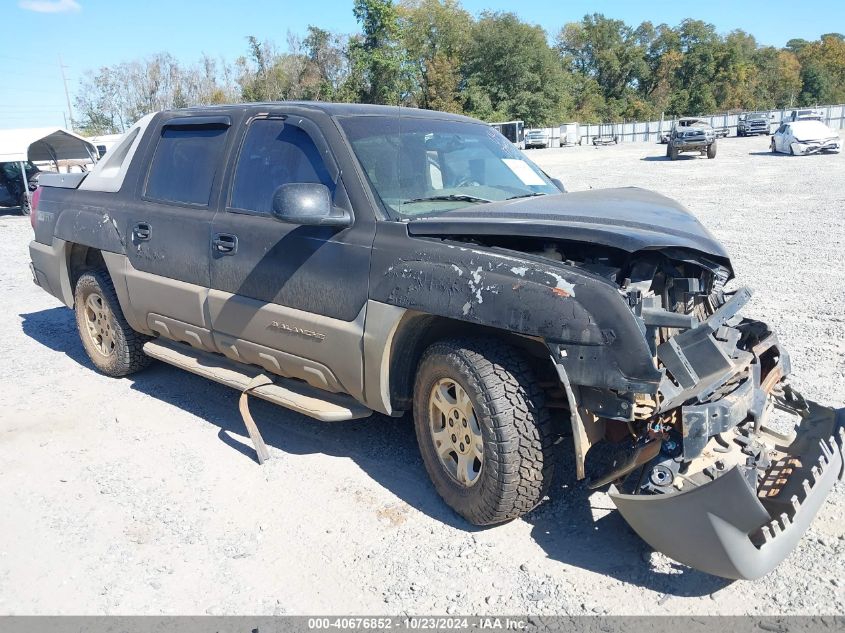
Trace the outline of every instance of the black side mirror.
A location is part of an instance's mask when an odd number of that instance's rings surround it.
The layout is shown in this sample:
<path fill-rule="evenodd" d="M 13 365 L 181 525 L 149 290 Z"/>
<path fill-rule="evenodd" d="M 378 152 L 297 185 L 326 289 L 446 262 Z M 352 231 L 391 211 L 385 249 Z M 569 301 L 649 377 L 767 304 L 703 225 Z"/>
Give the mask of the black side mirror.
<path fill-rule="evenodd" d="M 349 226 L 352 220 L 351 215 L 345 210 L 333 206 L 329 188 L 322 184 L 316 183 L 286 183 L 277 188 L 273 195 L 272 208 L 272 215 L 280 221 L 302 225 L 339 226 Z"/>

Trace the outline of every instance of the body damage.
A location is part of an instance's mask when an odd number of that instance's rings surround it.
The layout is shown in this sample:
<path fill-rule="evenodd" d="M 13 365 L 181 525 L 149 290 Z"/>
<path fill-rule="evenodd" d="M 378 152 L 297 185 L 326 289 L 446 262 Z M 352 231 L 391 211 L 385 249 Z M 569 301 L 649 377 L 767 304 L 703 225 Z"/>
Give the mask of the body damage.
<path fill-rule="evenodd" d="M 363 389 L 350 396 L 370 408 L 394 414 L 410 407 L 414 377 L 424 349 L 442 336 L 496 334 L 542 365 L 535 387 L 549 390 L 546 406 L 566 407 L 574 438 L 578 476 L 597 488 L 612 484 L 611 499 L 644 540 L 678 560 L 721 576 L 753 578 L 771 569 L 795 544 L 838 475 L 842 476 L 843 413 L 805 402 L 785 383 L 790 360 L 767 325 L 739 316 L 750 291 L 724 292 L 733 272 L 725 249 L 681 205 L 661 195 L 633 188 L 554 195 L 516 187 L 514 198 L 489 203 L 471 194 L 474 180 L 460 186 L 462 199 L 477 203 L 427 217 L 391 215 L 354 158 L 349 142 L 325 112 L 299 105 L 330 140 L 320 149 L 336 159 L 354 216 L 353 226 L 318 234 L 266 217 L 225 212 L 224 182 L 212 190 L 208 208 L 177 207 L 142 198 L 142 188 L 155 146 L 145 132 L 118 188 L 80 187 L 78 180 L 47 183 L 38 208 L 31 251 L 35 281 L 72 306 L 75 274 L 95 266 L 136 271 L 135 285 L 115 283 L 119 301 L 136 331 L 147 332 L 148 317 L 161 310 L 170 322 L 190 329 L 207 349 L 221 351 L 223 343 L 202 343 L 212 329 L 238 344 L 243 329 L 242 360 L 263 366 L 255 350 L 275 352 L 281 344 L 273 336 L 298 329 L 348 343 L 346 354 L 335 345 L 314 345 L 321 338 L 298 336 L 302 357 L 284 351 L 274 357 L 281 367 L 323 366 L 348 372 Z M 238 229 L 244 248 L 236 259 L 210 255 L 213 233 Z M 801 420 L 800 431 L 791 438 L 769 429 L 775 409 Z M 247 117 L 281 105 L 229 107 L 227 117 L 241 136 Z M 362 106 L 332 106 L 337 116 L 358 114 Z M 209 309 L 210 288 L 226 311 Z M 230 269 L 240 262 L 243 279 L 238 284 Z M 232 153 L 240 138 L 236 133 L 229 143 Z M 233 170 L 220 169 L 227 184 Z M 599 447 L 611 449 L 607 460 Z"/>
<path fill-rule="evenodd" d="M 755 578 L 769 571 L 786 556 L 811 520 L 836 477 L 842 476 L 843 413 L 801 401 L 784 380 L 790 371 L 789 357 L 766 324 L 739 315 L 751 296 L 750 290 L 724 291 L 733 271 L 723 249 L 683 208 L 655 194 L 633 190 L 631 207 L 666 213 L 666 222 L 643 229 L 637 220 L 625 220 L 620 192 L 584 194 L 579 202 L 604 210 L 591 220 L 575 212 L 574 194 L 480 208 L 394 225 L 376 235 L 370 294 L 378 301 L 544 340 L 569 405 L 578 476 L 597 488 L 612 483 L 611 497 L 624 516 L 646 541 L 676 559 L 713 574 L 734 578 Z M 768 426 L 775 410 L 787 411 L 802 423 L 796 435 L 774 431 Z M 599 444 L 606 449 L 591 457 L 590 448 Z"/>

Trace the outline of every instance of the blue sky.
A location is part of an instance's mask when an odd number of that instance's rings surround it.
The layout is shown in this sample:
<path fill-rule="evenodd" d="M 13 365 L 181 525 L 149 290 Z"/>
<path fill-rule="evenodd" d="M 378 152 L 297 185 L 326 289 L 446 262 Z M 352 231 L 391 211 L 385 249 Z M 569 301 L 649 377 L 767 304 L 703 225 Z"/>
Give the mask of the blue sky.
<path fill-rule="evenodd" d="M 4 40 L 0 53 L 0 128 L 63 125 L 66 108 L 59 63 L 60 54 L 66 69 L 71 99 L 83 72 L 166 50 L 185 62 L 195 62 L 203 52 L 231 60 L 245 52 L 245 37 L 250 34 L 285 46 L 287 30 L 302 34 L 309 23 L 348 34 L 356 30 L 351 0 L 296 1 L 282 0 L 208 0 L 204 2 L 185 0 L 0 0 Z M 815 39 L 822 33 L 845 30 L 845 3 L 840 0 L 818 0 L 805 9 L 797 9 L 794 0 L 758 0 L 751 2 L 724 0 L 689 2 L 662 0 L 557 0 L 553 2 L 534 0 L 463 0 L 464 8 L 475 14 L 485 10 L 515 11 L 524 21 L 540 24 L 553 36 L 564 23 L 580 19 L 585 13 L 598 12 L 636 25 L 645 20 L 675 25 L 687 16 L 712 22 L 721 33 L 740 28 L 752 33 L 760 43 L 781 46 L 792 37 Z"/>

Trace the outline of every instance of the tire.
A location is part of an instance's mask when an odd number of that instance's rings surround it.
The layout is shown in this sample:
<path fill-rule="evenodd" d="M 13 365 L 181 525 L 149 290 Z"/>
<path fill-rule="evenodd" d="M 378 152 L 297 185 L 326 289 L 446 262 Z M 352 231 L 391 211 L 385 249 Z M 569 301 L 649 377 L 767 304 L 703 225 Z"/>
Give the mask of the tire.
<path fill-rule="evenodd" d="M 738 130 L 737 136 L 740 137 L 744 137 L 745 135 L 745 133 L 743 132 L 739 132 Z"/>
<path fill-rule="evenodd" d="M 775 141 L 776 140 L 772 139 L 770 145 L 770 149 L 772 153 L 777 153 L 777 151 Z"/>
<path fill-rule="evenodd" d="M 554 470 L 553 445 L 555 437 L 551 416 L 545 406 L 545 394 L 538 384 L 530 362 L 514 348 L 491 339 L 451 339 L 435 343 L 426 350 L 419 364 L 414 388 L 414 419 L 417 438 L 424 464 L 437 492 L 450 507 L 473 525 L 491 525 L 514 519 L 532 510 L 542 501 L 552 481 Z M 457 387 L 465 391 L 471 410 L 465 421 L 461 412 L 447 414 L 443 409 L 455 411 L 461 405 Z M 458 470 L 460 462 L 458 450 L 465 448 L 460 439 L 468 440 L 463 482 L 452 469 Z M 445 432 L 439 451 L 435 431 Z M 435 391 L 443 394 L 440 405 L 435 404 Z M 450 433 L 447 425 L 453 421 L 458 434 Z M 454 392 L 447 387 L 450 381 L 456 385 Z"/>
<path fill-rule="evenodd" d="M 31 212 L 31 204 L 30 200 L 28 196 L 24 196 L 21 201 L 19 209 L 20 209 L 20 214 L 24 216 L 30 216 Z"/>
<path fill-rule="evenodd" d="M 715 141 L 714 142 L 710 144 L 707 148 L 707 158 L 709 159 L 713 159 L 716 157 L 717 153 L 717 145 Z"/>
<path fill-rule="evenodd" d="M 679 153 L 677 149 L 677 147 L 670 143 L 669 150 L 669 156 L 671 161 L 677 160 Z"/>
<path fill-rule="evenodd" d="M 670 145 L 667 144 L 666 149 L 666 157 L 670 157 L 671 149 Z"/>
<path fill-rule="evenodd" d="M 107 272 L 102 269 L 88 270 L 80 276 L 76 284 L 75 293 L 75 309 L 78 332 L 84 348 L 92 362 L 100 372 L 113 377 L 122 377 L 144 369 L 151 363 L 152 359 L 144 354 L 142 347 L 150 338 L 135 331 L 128 324 L 121 310 L 113 284 Z"/>
<path fill-rule="evenodd" d="M 791 156 L 795 156 L 795 153 L 793 148 L 791 144 L 790 143 L 789 150 L 789 155 Z"/>

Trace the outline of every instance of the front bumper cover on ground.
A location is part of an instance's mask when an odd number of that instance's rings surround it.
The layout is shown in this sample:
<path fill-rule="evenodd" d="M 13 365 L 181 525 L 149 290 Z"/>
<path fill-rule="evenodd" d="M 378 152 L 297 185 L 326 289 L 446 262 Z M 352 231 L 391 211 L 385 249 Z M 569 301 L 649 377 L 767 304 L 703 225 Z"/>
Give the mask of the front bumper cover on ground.
<path fill-rule="evenodd" d="M 812 403 L 806 403 L 796 395 L 791 400 L 777 399 L 778 406 L 799 414 L 802 420 L 796 429 L 795 438 L 785 447 L 783 435 L 761 428 L 755 438 L 772 446 L 780 457 L 767 472 L 762 484 L 758 487 L 756 468 L 736 465 L 708 483 L 680 492 L 662 495 L 622 494 L 612 485 L 609 495 L 625 519 L 648 544 L 679 562 L 714 575 L 732 579 L 756 579 L 771 571 L 793 550 L 837 480 L 845 476 L 845 409 L 835 410 Z"/>

